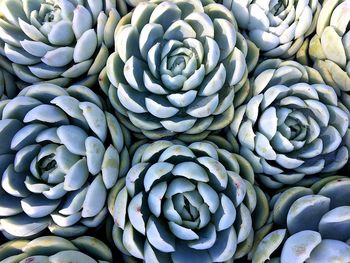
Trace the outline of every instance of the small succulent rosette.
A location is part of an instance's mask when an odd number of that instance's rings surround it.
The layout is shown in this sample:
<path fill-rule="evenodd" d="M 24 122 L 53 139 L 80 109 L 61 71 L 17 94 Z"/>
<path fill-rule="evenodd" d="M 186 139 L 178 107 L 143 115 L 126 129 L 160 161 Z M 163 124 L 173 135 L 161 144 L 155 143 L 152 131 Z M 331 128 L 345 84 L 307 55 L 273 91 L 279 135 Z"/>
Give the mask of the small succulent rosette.
<path fill-rule="evenodd" d="M 309 49 L 309 54 L 311 59 L 314 60 L 314 68 L 320 72 L 325 79 L 326 83 L 340 90 L 348 92 L 350 91 L 350 23 L 349 19 L 350 7 L 350 0 L 325 0 L 317 23 L 316 35 L 310 40 Z"/>
<path fill-rule="evenodd" d="M 272 231 L 259 241 L 257 247 L 253 253 L 253 263 L 274 262 L 279 262 L 283 263 L 296 262 L 324 263 L 329 262 L 350 262 L 350 178 L 342 176 L 332 176 L 324 179 L 314 184 L 311 188 L 299 187 L 293 187 L 283 191 L 272 198 L 271 201 L 274 228 L 280 228 Z"/>
<path fill-rule="evenodd" d="M 180 141 L 170 141 L 160 140 L 153 143 L 142 143 L 134 147 L 135 151 L 132 160 L 132 167 L 124 178 L 120 178 L 117 184 L 110 193 L 108 205 L 109 210 L 114 219 L 112 234 L 115 244 L 121 252 L 138 262 L 142 260 L 147 263 L 165 262 L 186 263 L 190 257 L 192 262 L 224 262 L 245 256 L 252 248 L 254 237 L 254 230 L 264 226 L 269 215 L 269 211 L 267 197 L 258 186 L 254 185 L 254 174 L 251 166 L 245 159 L 224 149 L 209 141 L 194 142 L 188 145 Z"/>
<path fill-rule="evenodd" d="M 53 236 L 43 236 L 30 241 L 20 239 L 18 240 L 10 241 L 0 246 L 0 262 L 5 263 L 27 263 L 34 262 L 38 263 L 40 262 L 61 263 L 65 262 L 74 263 L 112 263 L 112 253 L 109 247 L 104 243 L 98 239 L 88 236 L 82 236 L 70 241 L 61 237 Z"/>
<path fill-rule="evenodd" d="M 67 236 L 79 236 L 89 228 L 98 227 L 107 214 L 107 193 L 116 183 L 118 176 L 124 176 L 128 169 L 129 163 L 128 151 L 126 145 L 131 142 L 128 133 L 119 123 L 113 115 L 105 111 L 101 99 L 87 87 L 75 85 L 65 89 L 49 83 L 30 86 L 22 90 L 19 95 L 5 104 L 0 110 L 0 183 L 0 229 L 7 238 L 31 237 L 36 235 L 47 228 L 56 235 Z"/>
<path fill-rule="evenodd" d="M 130 13 L 122 18 L 115 32 L 116 46 L 115 51 L 108 59 L 106 69 L 100 76 L 100 85 L 109 98 L 111 103 L 120 114 L 120 118 L 124 124 L 136 133 L 152 139 L 174 136 L 180 134 L 191 136 L 205 134 L 222 129 L 229 124 L 233 117 L 235 94 L 243 90 L 247 91 L 249 87 L 247 80 L 248 70 L 254 67 L 258 58 L 258 51 L 253 43 L 247 42 L 237 30 L 236 22 L 231 12 L 223 6 L 212 1 L 186 0 L 176 0 L 164 1 L 155 0 L 147 2 L 142 2 Z"/>
<path fill-rule="evenodd" d="M 114 48 L 114 31 L 119 20 L 120 16 L 117 10 L 123 1 L 101 0 L 40 0 L 36 1 L 26 0 L 1 0 L 0 5 L 0 38 L 4 43 L 4 54 L 13 64 L 14 73 L 23 81 L 29 83 L 49 82 L 63 86 L 73 82 L 88 86 L 93 86 L 97 79 L 100 72 L 105 66 L 109 53 L 109 49 Z"/>
<path fill-rule="evenodd" d="M 219 2 L 231 10 L 235 17 L 239 27 L 245 32 L 249 39 L 255 43 L 258 48 L 262 51 L 263 56 L 272 57 L 291 58 L 299 51 L 307 37 L 311 35 L 315 30 L 317 19 L 321 9 L 321 5 L 318 0 L 307 0 L 303 1 L 295 0 L 286 1 L 282 0 L 220 0 Z"/>
<path fill-rule="evenodd" d="M 234 119 L 230 126 L 228 136 L 233 143 L 238 144 L 239 153 L 249 161 L 261 182 L 270 188 L 279 188 L 285 185 L 309 184 L 321 176 L 334 173 L 341 169 L 348 161 L 350 140 L 349 125 L 350 113 L 340 100 L 332 87 L 322 83 L 322 79 L 317 72 L 296 62 L 271 59 L 261 63 L 257 68 L 251 81 L 252 87 L 250 99 L 236 110 Z"/>

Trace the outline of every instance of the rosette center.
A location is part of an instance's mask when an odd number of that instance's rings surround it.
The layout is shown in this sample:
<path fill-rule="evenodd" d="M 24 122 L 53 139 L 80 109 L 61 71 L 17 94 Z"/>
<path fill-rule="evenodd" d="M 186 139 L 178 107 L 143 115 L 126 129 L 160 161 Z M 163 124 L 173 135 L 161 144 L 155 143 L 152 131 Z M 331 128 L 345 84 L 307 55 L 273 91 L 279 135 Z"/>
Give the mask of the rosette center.
<path fill-rule="evenodd" d="M 43 6 L 39 12 L 39 16 L 41 10 L 44 15 L 42 16 L 43 18 L 43 23 L 48 22 L 56 22 L 62 19 L 60 7 L 58 5 L 54 5 L 47 3 L 48 4 L 44 5 Z"/>

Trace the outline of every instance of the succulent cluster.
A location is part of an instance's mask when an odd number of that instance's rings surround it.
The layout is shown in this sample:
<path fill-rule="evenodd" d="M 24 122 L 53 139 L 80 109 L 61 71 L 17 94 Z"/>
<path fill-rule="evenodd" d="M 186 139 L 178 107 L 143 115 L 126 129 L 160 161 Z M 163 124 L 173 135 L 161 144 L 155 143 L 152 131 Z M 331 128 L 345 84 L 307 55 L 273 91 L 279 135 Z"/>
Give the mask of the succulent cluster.
<path fill-rule="evenodd" d="M 122 18 L 115 32 L 116 45 L 115 52 L 109 57 L 104 75 L 108 77 L 109 82 L 105 81 L 104 90 L 108 95 L 110 101 L 119 114 L 124 123 L 131 129 L 153 139 L 172 136 L 181 132 L 190 136 L 222 129 L 229 124 L 233 117 L 235 93 L 242 89 L 247 88 L 248 65 L 256 62 L 257 58 L 256 49 L 252 43 L 248 43 L 245 39 L 237 30 L 235 19 L 229 11 L 223 6 L 210 1 L 205 5 L 198 0 L 161 1 L 142 2 L 128 15 Z"/>
<path fill-rule="evenodd" d="M 87 87 L 75 85 L 65 89 L 53 84 L 37 84 L 23 89 L 16 98 L 8 101 L 1 111 L 0 130 L 0 176 L 1 180 L 0 193 L 0 228 L 6 235 L 16 237 L 30 237 L 49 227 L 52 232 L 59 235 L 68 236 L 80 235 L 89 227 L 97 227 L 107 215 L 106 203 L 108 190 L 114 186 L 119 176 L 123 176 L 127 172 L 129 161 L 126 145 L 128 137 L 127 131 L 123 130 L 114 116 L 103 109 L 103 101 Z"/>
<path fill-rule="evenodd" d="M 350 151 L 350 0 L 0 0 L 0 233 L 0 263 L 48 262 L 53 263 L 117 263 L 254 262 L 310 262 L 321 263 L 350 262 Z"/>
<path fill-rule="evenodd" d="M 132 166 L 125 178 L 121 179 L 112 191 L 109 202 L 110 211 L 113 216 L 115 224 L 113 230 L 114 241 L 117 247 L 125 254 L 149 262 L 185 262 L 188 257 L 194 256 L 198 262 L 223 262 L 244 256 L 252 246 L 254 234 L 252 215 L 254 215 L 254 224 L 263 225 L 267 218 L 268 214 L 264 213 L 264 209 L 260 210 L 257 206 L 267 203 L 266 195 L 254 184 L 254 176 L 252 168 L 245 159 L 217 146 L 213 143 L 208 141 L 196 142 L 187 145 L 179 141 L 160 141 L 144 144 L 135 151 L 132 161 Z"/>
<path fill-rule="evenodd" d="M 275 254 L 279 263 L 288 263 L 292 258 L 294 262 L 350 262 L 350 256 L 350 177 L 334 176 L 322 180 L 316 183 L 311 188 L 299 187 L 292 187 L 278 194 L 271 199 L 273 222 L 276 228 L 281 228 L 271 232 L 260 241 L 254 253 L 253 262 L 265 262 L 276 251 L 281 247 L 281 251 Z"/>

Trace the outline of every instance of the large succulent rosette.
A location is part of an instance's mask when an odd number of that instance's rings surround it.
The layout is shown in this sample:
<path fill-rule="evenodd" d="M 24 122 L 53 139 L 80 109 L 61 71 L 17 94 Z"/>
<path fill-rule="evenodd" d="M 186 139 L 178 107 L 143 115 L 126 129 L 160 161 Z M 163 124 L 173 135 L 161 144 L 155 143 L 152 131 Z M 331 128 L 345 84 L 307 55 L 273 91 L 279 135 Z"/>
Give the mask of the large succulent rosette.
<path fill-rule="evenodd" d="M 315 36 L 311 39 L 309 47 L 309 54 L 312 60 L 314 60 L 314 68 L 320 72 L 324 76 L 326 83 L 340 90 L 348 92 L 350 91 L 350 23 L 349 17 L 350 9 L 350 0 L 325 0 L 317 24 L 316 32 Z"/>
<path fill-rule="evenodd" d="M 178 134 L 196 135 L 221 129 L 229 124 L 233 117 L 235 93 L 249 88 L 246 81 L 248 72 L 247 64 L 254 66 L 257 60 L 257 50 L 252 43 L 248 43 L 237 30 L 233 15 L 223 6 L 210 1 L 188 0 L 161 1 L 155 0 L 148 2 L 142 2 L 129 14 L 121 19 L 115 32 L 116 46 L 115 52 L 108 59 L 106 70 L 100 79 L 103 90 L 107 93 L 114 108 L 120 113 L 120 117 L 125 124 L 136 133 L 142 133 L 147 137 L 154 139 L 171 136 Z"/>
<path fill-rule="evenodd" d="M 30 237 L 39 233 L 47 228 L 55 234 L 65 236 L 73 236 L 81 234 L 91 227 L 98 227 L 107 214 L 106 202 L 108 190 L 114 186 L 119 176 L 123 176 L 127 171 L 129 162 L 128 153 L 126 146 L 129 142 L 128 134 L 113 115 L 104 110 L 102 100 L 89 89 L 83 86 L 71 86 L 67 90 L 52 84 L 38 84 L 24 88 L 16 98 L 9 100 L 1 107 L 0 134 L 0 230 L 8 237 Z"/>
<path fill-rule="evenodd" d="M 266 235 L 259 243 L 254 253 L 253 258 L 254 263 L 266 262 L 272 256 L 271 261 L 284 263 L 295 262 L 325 263 L 328 262 L 350 262 L 350 179 L 346 177 L 336 176 L 326 178 L 314 184 L 311 188 L 299 187 L 293 187 L 288 189 L 273 197 L 271 201 L 271 205 L 273 209 L 273 222 L 275 228 L 280 228 Z"/>
<path fill-rule="evenodd" d="M 244 29 L 248 37 L 263 51 L 263 55 L 269 57 L 276 57 L 289 58 L 295 55 L 302 46 L 307 37 L 313 33 L 315 29 L 317 20 L 321 9 L 321 5 L 318 0 L 238 0 L 218 0 L 224 5 L 233 12 L 238 24 L 239 28 Z"/>
<path fill-rule="evenodd" d="M 45 262 L 56 263 L 64 262 L 77 263 L 112 263 L 112 253 L 108 246 L 101 241 L 93 237 L 83 236 L 70 241 L 61 237 L 53 236 L 43 236 L 30 241 L 28 240 L 20 240 L 10 241 L 0 246 L 0 262 L 15 263 Z"/>
<path fill-rule="evenodd" d="M 134 154 L 131 168 L 125 178 L 121 178 L 109 195 L 109 209 L 114 218 L 113 237 L 115 243 L 119 250 L 134 259 L 142 260 L 146 262 L 187 262 L 190 257 L 192 262 L 224 262 L 242 257 L 249 252 L 253 244 L 254 230 L 264 225 L 267 219 L 269 210 L 266 196 L 254 183 L 254 173 L 249 163 L 243 158 L 224 149 L 209 141 L 195 142 L 187 146 L 179 141 L 169 141 L 161 140 L 153 143 L 140 144 Z"/>
<path fill-rule="evenodd" d="M 349 122 L 350 114 L 347 108 L 342 104 L 333 88 L 325 84 L 315 84 L 319 79 L 315 71 L 305 67 L 295 62 L 282 62 L 278 60 L 267 60 L 258 66 L 252 80 L 252 94 L 250 99 L 236 111 L 233 121 L 230 126 L 230 137 L 238 141 L 240 154 L 246 158 L 252 165 L 256 174 L 265 185 L 271 188 L 278 188 L 284 185 L 309 184 L 321 174 L 333 173 L 339 170 L 348 162 L 349 150 Z M 308 78 L 310 82 L 305 81 Z"/>
<path fill-rule="evenodd" d="M 74 80 L 75 82 L 79 81 L 82 85 L 92 86 L 106 62 L 109 55 L 109 49 L 114 47 L 114 31 L 120 16 L 116 8 L 125 5 L 124 1 L 101 0 L 40 0 L 36 1 L 26 0 L 1 0 L 0 5 L 0 38 L 4 43 L 4 54 L 13 64 L 13 69 L 19 78 L 28 83 L 36 83 L 46 81 L 61 85 L 66 85 Z"/>

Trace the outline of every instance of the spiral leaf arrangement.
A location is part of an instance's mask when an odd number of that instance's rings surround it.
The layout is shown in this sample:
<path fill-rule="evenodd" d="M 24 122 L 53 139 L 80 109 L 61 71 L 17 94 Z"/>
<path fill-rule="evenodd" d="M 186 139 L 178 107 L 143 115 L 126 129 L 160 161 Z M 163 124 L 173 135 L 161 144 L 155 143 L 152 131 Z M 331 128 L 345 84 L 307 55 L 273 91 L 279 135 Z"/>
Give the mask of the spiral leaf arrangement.
<path fill-rule="evenodd" d="M 210 2 L 204 6 L 199 0 L 183 1 L 163 1 L 143 2 L 138 5 L 133 12 L 123 18 L 116 29 L 115 36 L 117 42 L 115 51 L 108 59 L 106 73 L 111 84 L 106 86 L 106 91 L 112 104 L 128 127 L 153 139 L 171 136 L 180 133 L 195 135 L 221 129 L 228 125 L 233 117 L 234 109 L 233 102 L 237 91 L 248 87 L 246 83 L 248 71 L 247 62 L 252 64 L 257 58 L 253 44 L 249 45 L 242 35 L 237 31 L 236 23 L 231 13 L 224 6 Z"/>
<path fill-rule="evenodd" d="M 108 190 L 113 187 L 119 176 L 123 176 L 128 168 L 128 152 L 125 146 L 128 138 L 126 131 L 122 129 L 117 120 L 113 115 L 103 110 L 103 105 L 101 99 L 89 89 L 83 86 L 71 86 L 67 90 L 52 84 L 40 84 L 26 87 L 16 98 L 8 101 L 1 111 L 0 130 L 0 165 L 1 182 L 0 193 L 0 228 L 7 235 L 15 237 L 30 237 L 49 227 L 52 232 L 59 235 L 70 236 L 78 235 L 86 231 L 87 227 L 98 227 L 107 214 L 106 202 Z"/>
<path fill-rule="evenodd" d="M 250 39 L 263 51 L 263 55 L 267 57 L 274 57 L 289 58 L 295 55 L 302 46 L 305 40 L 314 32 L 321 8 L 321 5 L 318 0 L 310 0 L 305 1 L 293 0 L 286 1 L 282 0 L 271 1 L 251 0 L 247 1 L 235 0 L 222 0 L 221 3 L 231 10 L 237 20 L 239 27 L 245 30 Z"/>
<path fill-rule="evenodd" d="M 37 1 L 25 0 L 2 0 L 0 4 L 0 38 L 4 43 L 4 54 L 13 64 L 13 69 L 18 77 L 28 83 L 36 83 L 46 81 L 61 85 L 67 85 L 71 82 L 80 80 L 80 84 L 92 86 L 106 62 L 109 55 L 109 49 L 114 46 L 113 32 L 120 18 L 115 1 L 107 0 L 103 1 L 83 0 L 41 0 Z"/>
<path fill-rule="evenodd" d="M 160 141 L 144 144 L 137 149 L 133 157 L 132 166 L 125 178 L 119 181 L 111 193 L 109 203 L 110 211 L 114 219 L 113 235 L 115 244 L 124 254 L 150 262 L 185 262 L 188 257 L 195 256 L 198 262 L 224 262 L 243 256 L 248 253 L 253 241 L 253 228 L 252 215 L 263 203 L 267 203 L 266 196 L 257 186 L 253 185 L 253 170 L 247 161 L 239 155 L 234 155 L 210 142 L 205 141 L 192 143 L 188 146 L 178 141 Z M 262 210 L 254 215 L 257 222 L 265 223 L 267 216 Z"/>
<path fill-rule="evenodd" d="M 297 63 L 281 63 L 277 60 L 267 60 L 257 67 L 253 80 L 252 97 L 243 105 L 237 109 L 234 119 L 230 126 L 230 131 L 240 144 L 240 152 L 252 165 L 254 170 L 268 187 L 279 188 L 285 184 L 290 185 L 298 183 L 304 179 L 309 180 L 308 176 L 324 173 L 335 173 L 348 163 L 349 145 L 345 142 L 349 142 L 349 111 L 339 99 L 334 89 L 326 84 L 310 84 L 303 82 L 299 82 L 304 73 L 308 74 L 307 69 Z"/>

